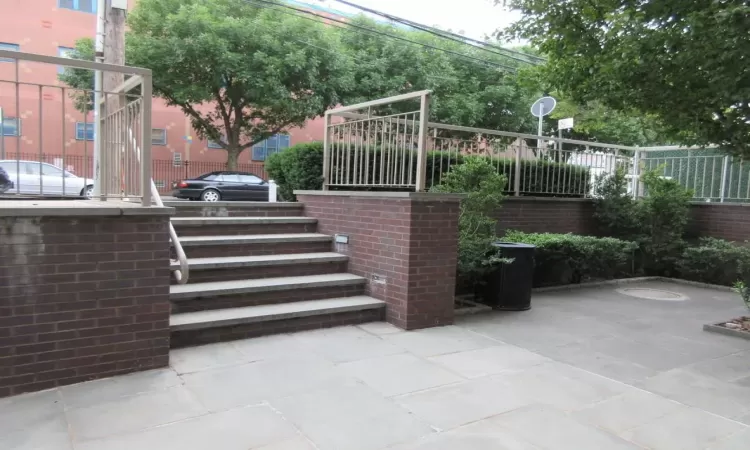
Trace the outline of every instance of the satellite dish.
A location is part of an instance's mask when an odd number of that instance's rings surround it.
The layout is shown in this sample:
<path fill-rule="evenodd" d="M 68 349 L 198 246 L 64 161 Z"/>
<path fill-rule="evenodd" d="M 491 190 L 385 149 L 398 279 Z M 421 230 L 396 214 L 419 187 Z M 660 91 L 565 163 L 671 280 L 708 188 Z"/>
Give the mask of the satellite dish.
<path fill-rule="evenodd" d="M 553 97 L 545 96 L 535 101 L 531 108 L 531 112 L 534 117 L 542 117 L 548 115 L 555 109 L 556 105 L 556 101 Z"/>

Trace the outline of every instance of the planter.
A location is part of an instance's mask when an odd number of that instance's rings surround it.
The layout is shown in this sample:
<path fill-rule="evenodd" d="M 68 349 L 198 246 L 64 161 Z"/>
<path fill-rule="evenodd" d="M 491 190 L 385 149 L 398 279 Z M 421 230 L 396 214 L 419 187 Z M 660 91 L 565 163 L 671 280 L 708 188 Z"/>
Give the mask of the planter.
<path fill-rule="evenodd" d="M 703 326 L 704 331 L 712 332 L 729 336 L 738 337 L 743 339 L 750 340 L 750 317 L 746 316 L 735 319 L 729 321 L 716 324 L 707 324 Z"/>

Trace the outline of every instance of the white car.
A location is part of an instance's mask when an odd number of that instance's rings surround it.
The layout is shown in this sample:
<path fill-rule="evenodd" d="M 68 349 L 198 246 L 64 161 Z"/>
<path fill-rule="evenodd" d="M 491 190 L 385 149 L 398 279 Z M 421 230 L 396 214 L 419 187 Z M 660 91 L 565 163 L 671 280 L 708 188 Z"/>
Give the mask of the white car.
<path fill-rule="evenodd" d="M 16 160 L 0 160 L 0 165 L 7 173 L 14 186 L 7 190 L 5 194 L 18 193 L 23 194 L 80 197 L 90 198 L 93 192 L 93 180 L 79 177 L 69 172 L 50 164 L 36 161 Z"/>

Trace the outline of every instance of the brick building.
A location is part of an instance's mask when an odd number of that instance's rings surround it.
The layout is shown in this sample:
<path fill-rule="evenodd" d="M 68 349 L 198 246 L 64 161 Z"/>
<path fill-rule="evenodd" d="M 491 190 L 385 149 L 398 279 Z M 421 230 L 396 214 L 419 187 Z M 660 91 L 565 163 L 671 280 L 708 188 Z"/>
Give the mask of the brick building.
<path fill-rule="evenodd" d="M 86 166 L 93 151 L 93 114 L 85 116 L 74 108 L 68 92 L 63 92 L 63 84 L 56 78 L 61 68 L 43 64 L 23 62 L 19 64 L 19 80 L 23 83 L 16 92 L 14 63 L 0 59 L 0 105 L 4 117 L 0 145 L 10 157 L 19 152 L 28 159 L 44 153 L 46 162 L 59 163 L 61 155 L 66 154 L 66 165 L 81 175 L 79 165 Z M 0 49 L 11 50 L 63 57 L 79 38 L 95 36 L 97 0 L 3 0 L 0 9 Z M 155 98 L 153 104 L 153 159 L 162 165 L 177 166 L 183 161 L 217 163 L 203 166 L 215 171 L 227 158 L 223 150 L 197 138 L 186 116 L 177 108 L 167 106 L 162 100 Z M 297 143 L 323 139 L 323 119 L 311 120 L 304 128 L 289 129 L 287 135 L 279 135 L 258 146 L 259 148 L 242 152 L 240 164 L 261 163 L 266 153 Z M 172 174 L 160 176 L 155 166 L 154 177 L 156 181 L 171 182 Z M 129 7 L 133 7 L 137 0 L 129 0 Z M 44 123 L 44 134 L 40 133 L 40 123 Z"/>

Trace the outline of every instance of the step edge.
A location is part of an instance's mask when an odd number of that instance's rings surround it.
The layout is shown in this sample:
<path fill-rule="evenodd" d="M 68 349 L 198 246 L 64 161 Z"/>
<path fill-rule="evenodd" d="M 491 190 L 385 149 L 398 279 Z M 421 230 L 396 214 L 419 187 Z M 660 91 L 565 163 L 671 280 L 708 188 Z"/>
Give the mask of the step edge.
<path fill-rule="evenodd" d="M 290 265 L 289 266 L 304 264 L 327 263 L 344 262 L 348 261 L 348 256 L 341 254 L 335 255 L 331 255 L 302 258 L 279 259 L 275 260 L 271 258 L 278 255 L 261 255 L 272 257 L 267 260 L 251 261 L 222 262 L 214 263 L 191 263 L 191 259 L 187 258 L 190 271 L 213 270 L 235 268 L 258 267 L 270 267 Z M 170 263 L 170 270 L 179 269 L 180 263 Z M 316 253 L 302 253 L 298 254 L 288 254 L 293 256 L 302 255 L 316 255 Z M 203 258 L 193 258 L 196 259 L 205 259 Z M 237 258 L 235 257 L 226 257 L 229 258 Z"/>
<path fill-rule="evenodd" d="M 279 234 L 279 238 L 273 237 L 269 237 L 275 235 L 258 235 L 264 238 L 252 238 L 253 235 L 246 235 L 240 238 L 233 236 L 221 235 L 207 236 L 218 240 L 203 240 L 191 241 L 189 238 L 198 236 L 186 236 L 179 239 L 183 247 L 192 247 L 242 243 L 255 243 L 259 244 L 276 243 L 295 243 L 318 242 L 329 242 L 333 241 L 333 236 L 311 233 L 310 236 L 300 237 L 302 236 L 288 237 L 283 237 L 289 235 Z"/>
<path fill-rule="evenodd" d="M 263 209 L 266 208 L 288 208 L 292 209 L 297 208 L 303 208 L 304 204 L 296 202 L 258 202 L 236 201 L 202 202 L 194 201 L 164 201 L 164 206 L 189 209 L 212 207 L 255 207 Z"/>
<path fill-rule="evenodd" d="M 170 332 L 175 331 L 186 331 L 226 327 L 231 326 L 244 324 L 259 323 L 278 320 L 292 319 L 322 315 L 377 309 L 382 309 L 386 307 L 386 303 L 370 297 L 372 301 L 353 304 L 349 305 L 331 306 L 324 306 L 320 308 L 300 310 L 301 302 L 288 303 L 288 305 L 297 306 L 297 309 L 291 308 L 288 312 L 223 319 L 209 321 L 178 324 L 173 324 L 170 316 Z M 224 310 L 251 310 L 257 306 L 252 307 L 230 308 Z M 335 299 L 328 299 L 308 301 L 303 303 L 325 302 L 327 300 L 340 300 L 340 298 Z M 180 313 L 173 316 L 187 315 L 193 313 Z"/>
<path fill-rule="evenodd" d="M 245 294 L 254 294 L 290 290 L 346 286 L 363 285 L 367 282 L 365 278 L 354 278 L 301 283 L 297 285 L 289 284 L 235 288 L 217 289 L 207 291 L 203 290 L 196 292 L 182 292 L 174 293 L 170 292 L 169 299 L 176 302 L 195 299 L 208 299 L 232 295 Z M 197 287 L 204 283 L 185 284 L 185 286 Z M 208 291 L 212 295 L 205 295 Z M 176 286 L 181 285 L 171 285 L 170 288 Z M 271 279 L 275 278 L 266 278 L 266 280 Z"/>
<path fill-rule="evenodd" d="M 272 217 L 260 216 L 255 217 L 247 216 L 237 216 L 235 217 L 175 217 L 171 218 L 172 224 L 176 226 L 198 226 L 210 224 L 211 225 L 230 225 L 247 223 L 268 224 L 288 223 L 293 224 L 303 223 L 307 224 L 312 223 L 317 223 L 317 219 L 303 216 Z"/>

